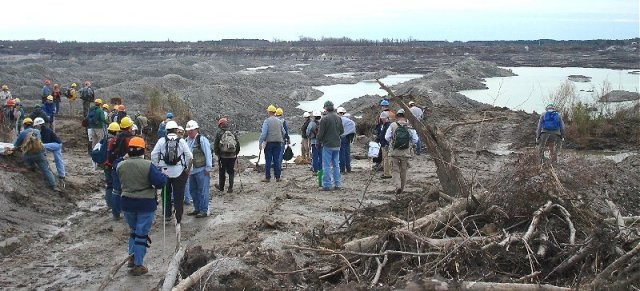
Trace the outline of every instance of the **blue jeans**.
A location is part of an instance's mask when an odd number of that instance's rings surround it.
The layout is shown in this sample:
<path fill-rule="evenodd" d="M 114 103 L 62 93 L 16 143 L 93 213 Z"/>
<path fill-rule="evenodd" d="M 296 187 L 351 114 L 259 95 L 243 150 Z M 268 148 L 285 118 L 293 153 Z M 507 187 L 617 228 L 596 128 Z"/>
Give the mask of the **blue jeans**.
<path fill-rule="evenodd" d="M 54 103 L 55 113 L 56 115 L 60 113 L 60 109 L 59 111 L 60 105 L 60 101 L 55 101 L 54 99 Z"/>
<path fill-rule="evenodd" d="M 125 211 L 124 214 L 125 219 L 130 228 L 130 236 L 128 240 L 128 253 L 134 255 L 134 265 L 143 265 L 144 258 L 148 244 L 147 243 L 148 234 L 149 234 L 155 214 L 155 212 L 131 212 Z"/>
<path fill-rule="evenodd" d="M 114 169 L 113 171 L 111 167 L 108 168 L 103 170 L 104 171 L 105 181 L 105 193 L 104 197 L 106 204 L 108 208 L 112 208 L 113 206 L 112 202 L 113 200 L 112 196 L 113 192 L 113 175 Z"/>
<path fill-rule="evenodd" d="M 333 177 L 334 187 L 340 187 L 341 183 L 341 178 L 339 166 L 339 160 L 340 148 L 331 148 L 326 146 L 322 148 L 322 166 L 323 172 L 322 183 L 322 187 L 326 189 L 331 187 L 331 178 Z"/>
<path fill-rule="evenodd" d="M 270 180 L 271 176 L 271 168 L 274 167 L 274 175 L 276 179 L 279 179 L 281 175 L 281 169 L 280 158 L 282 151 L 282 143 L 276 142 L 267 142 L 264 149 L 265 155 L 265 178 Z"/>
<path fill-rule="evenodd" d="M 320 145 L 316 144 L 312 144 L 311 146 L 312 158 L 312 166 L 313 172 L 318 172 L 321 168 L 322 170 L 322 148 Z"/>
<path fill-rule="evenodd" d="M 419 136 L 418 135 L 418 140 L 416 144 L 416 149 L 415 153 L 416 155 L 420 155 L 421 154 L 422 144 L 422 143 Z M 417 135 L 417 133 L 415 129 L 411 129 L 413 130 L 414 133 L 415 131 Z"/>
<path fill-rule="evenodd" d="M 340 169 L 341 173 L 346 171 L 351 172 L 351 161 L 350 144 L 349 139 L 345 136 L 341 136 L 340 139 L 341 142 L 339 158 L 340 162 Z"/>
<path fill-rule="evenodd" d="M 30 168 L 34 162 L 44 176 L 45 179 L 49 187 L 55 187 L 55 179 L 53 174 L 50 169 L 47 161 L 44 156 L 44 151 L 36 154 L 23 154 L 22 159 Z"/>
<path fill-rule="evenodd" d="M 190 188 L 189 180 L 187 180 L 185 193 L 184 202 L 185 204 L 189 204 L 192 203 L 193 200 L 191 194 L 189 190 Z"/>
<path fill-rule="evenodd" d="M 61 153 L 62 145 L 62 144 L 57 143 L 53 142 L 55 143 L 48 143 L 44 144 L 45 149 L 48 151 L 53 153 L 55 166 L 56 166 L 57 173 L 59 177 L 63 178 L 66 176 L 65 173 L 65 168 Z"/>
<path fill-rule="evenodd" d="M 209 186 L 210 176 L 205 174 L 204 170 L 195 174 L 191 174 L 188 179 L 189 191 L 186 191 L 192 196 L 195 211 L 201 212 L 208 213 L 209 199 Z"/>

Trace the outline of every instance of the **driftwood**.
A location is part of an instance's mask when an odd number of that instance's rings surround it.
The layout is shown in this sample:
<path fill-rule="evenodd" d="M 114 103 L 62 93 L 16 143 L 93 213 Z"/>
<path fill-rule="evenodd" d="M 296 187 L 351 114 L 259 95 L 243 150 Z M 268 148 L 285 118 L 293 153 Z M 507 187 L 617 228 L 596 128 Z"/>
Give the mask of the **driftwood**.
<path fill-rule="evenodd" d="M 612 275 L 615 271 L 621 269 L 622 266 L 627 263 L 628 260 L 640 254 L 640 243 L 637 243 L 635 247 L 630 251 L 626 253 L 622 256 L 609 265 L 600 273 L 596 276 L 592 282 L 592 286 L 597 289 L 598 286 L 602 286 L 607 283 L 608 280 Z M 633 278 L 634 277 L 638 274 L 634 274 Z"/>
<path fill-rule="evenodd" d="M 399 226 L 390 231 L 399 231 L 408 229 L 421 230 L 427 233 L 430 233 L 434 231 L 438 225 L 445 224 L 453 218 L 458 212 L 465 210 L 475 199 L 459 198 L 455 202 L 428 215 L 418 219 L 413 222 L 407 222 L 407 224 Z M 369 249 L 374 246 L 376 242 L 380 239 L 380 235 L 375 235 L 367 237 L 353 240 L 343 245 L 343 249 L 350 251 L 357 251 Z M 476 200 L 481 200 L 486 196 L 488 192 L 484 192 L 476 195 Z"/>
<path fill-rule="evenodd" d="M 524 291 L 567 291 L 572 290 L 569 288 L 561 287 L 545 284 L 533 284 L 511 283 L 476 282 L 469 281 L 465 281 L 458 283 L 449 283 L 436 280 L 431 281 L 436 285 L 430 286 L 435 290 L 459 290 L 482 291 L 490 290 L 495 291 L 509 291 L 513 290 Z"/>
<path fill-rule="evenodd" d="M 104 290 L 108 285 L 120 268 L 132 258 L 132 255 L 129 255 L 122 261 L 113 267 L 107 275 L 101 284 L 98 289 L 100 291 Z"/>
<path fill-rule="evenodd" d="M 398 96 L 387 86 L 376 78 L 376 82 L 380 85 L 382 89 L 386 91 L 390 97 L 391 102 L 399 106 L 405 110 L 405 116 L 413 126 L 419 136 L 426 146 L 427 151 L 434 161 L 436 166 L 436 173 L 444 192 L 450 195 L 461 197 L 466 197 L 470 193 L 462 175 L 462 171 L 458 168 L 456 158 L 453 151 L 442 136 L 438 134 L 432 125 L 424 123 L 416 118 L 411 112 L 409 108 L 402 100 L 403 96 Z"/>
<path fill-rule="evenodd" d="M 631 216 L 627 217 L 620 217 L 608 218 L 604 219 L 605 222 L 610 223 L 617 223 L 619 226 L 619 220 L 623 220 L 622 221 L 625 225 L 628 224 L 633 224 L 640 223 L 640 216 Z"/>
<path fill-rule="evenodd" d="M 476 120 L 463 122 L 454 123 L 450 125 L 442 131 L 442 135 L 447 133 L 456 127 L 460 126 L 465 125 L 475 124 L 484 122 L 489 121 L 499 120 L 499 121 L 503 120 L 507 120 L 507 118 L 503 116 L 502 117 L 488 118 L 484 118 L 480 120 Z"/>
<path fill-rule="evenodd" d="M 178 274 L 180 263 L 185 254 L 185 247 L 180 247 L 169 264 L 167 270 L 161 290 L 168 291 L 172 289 L 176 281 Z"/>
<path fill-rule="evenodd" d="M 183 291 L 187 290 L 194 285 L 208 272 L 209 272 L 212 267 L 217 263 L 216 261 L 212 261 L 199 269 L 192 274 L 188 277 L 181 281 L 178 285 L 171 289 L 173 291 Z"/>

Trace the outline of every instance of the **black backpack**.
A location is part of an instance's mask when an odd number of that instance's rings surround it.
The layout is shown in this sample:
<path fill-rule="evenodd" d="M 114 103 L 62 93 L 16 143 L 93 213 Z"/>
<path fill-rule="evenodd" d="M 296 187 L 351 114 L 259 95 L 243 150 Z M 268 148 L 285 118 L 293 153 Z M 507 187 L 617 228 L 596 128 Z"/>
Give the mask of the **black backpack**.
<path fill-rule="evenodd" d="M 165 151 L 163 157 L 163 161 L 168 165 L 177 165 L 180 161 L 181 163 L 181 157 L 178 152 L 180 142 L 181 138 L 171 139 L 165 138 Z"/>
<path fill-rule="evenodd" d="M 401 125 L 400 123 L 396 122 L 397 126 L 394 133 L 393 144 L 393 149 L 397 149 L 401 150 L 408 149 L 410 145 L 411 137 L 408 129 L 406 125 Z"/>
<path fill-rule="evenodd" d="M 308 137 L 306 131 L 310 122 L 311 122 L 311 119 L 309 119 L 305 121 L 301 128 L 301 135 L 303 139 L 307 139 Z"/>
<path fill-rule="evenodd" d="M 89 87 L 85 87 L 85 88 L 81 90 L 81 99 L 87 101 L 93 101 L 92 94 L 93 96 L 93 90 Z"/>

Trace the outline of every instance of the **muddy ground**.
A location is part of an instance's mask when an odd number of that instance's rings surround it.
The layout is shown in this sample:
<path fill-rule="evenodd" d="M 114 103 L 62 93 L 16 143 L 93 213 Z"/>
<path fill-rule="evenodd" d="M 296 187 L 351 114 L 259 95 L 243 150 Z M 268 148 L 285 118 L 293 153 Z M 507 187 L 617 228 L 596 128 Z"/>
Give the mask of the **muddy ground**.
<path fill-rule="evenodd" d="M 180 269 L 183 278 L 208 262 L 216 262 L 212 272 L 197 284 L 196 289 L 346 289 L 367 288 L 376 270 L 366 272 L 356 279 L 341 272 L 322 277 L 344 265 L 339 257 L 287 248 L 291 245 L 338 249 L 350 240 L 384 232 L 398 224 L 393 219 L 410 221 L 430 213 L 448 204 L 429 195 L 440 188 L 432 158 L 424 154 L 411 159 L 408 185 L 404 194 L 396 195 L 391 180 L 383 180 L 366 157 L 367 136 L 360 136 L 353 147 L 353 173 L 343 175 L 343 190 L 327 192 L 318 191 L 317 181 L 306 165 L 290 164 L 283 170 L 283 182 L 260 183 L 262 176 L 246 159 L 241 160 L 234 194 L 211 191 L 211 216 L 201 219 L 185 216 L 182 225 L 182 244 L 189 247 Z M 111 268 L 126 257 L 127 226 L 121 221 L 113 221 L 102 197 L 102 173 L 94 170 L 87 155 L 78 117 L 61 116 L 57 130 L 64 142 L 68 182 L 63 193 L 58 194 L 47 189 L 39 174 L 25 169 L 16 157 L 0 156 L 0 221 L 0 249 L 2 256 L 0 287 L 21 289 L 74 290 L 97 289 Z M 532 163 L 536 115 L 477 104 L 452 92 L 480 83 L 480 78 L 503 73 L 488 64 L 470 60 L 457 65 L 472 74 L 464 75 L 453 66 L 446 66 L 429 76 L 395 88 L 399 91 L 413 91 L 419 103 L 428 101 L 418 97 L 428 91 L 432 104 L 428 120 L 442 130 L 452 123 L 490 117 L 502 117 L 499 121 L 460 126 L 449 131 L 446 138 L 453 149 L 466 180 L 478 192 L 488 191 L 495 194 L 488 201 L 510 210 L 508 219 L 494 224 L 505 227 L 526 219 L 548 199 L 550 174 Z M 96 59 L 77 60 L 78 66 L 86 62 L 115 64 L 111 73 L 96 69 L 92 78 L 100 85 L 101 90 L 127 96 L 129 108 L 144 108 L 144 97 L 135 88 L 146 86 L 169 87 L 187 98 L 193 109 L 210 126 L 208 115 L 199 111 L 216 96 L 235 95 L 233 99 L 220 97 L 213 115 L 238 109 L 237 121 L 242 116 L 258 126 L 265 106 L 274 101 L 289 107 L 284 111 L 299 115 L 294 108 L 297 100 L 311 99 L 318 94 L 310 86 L 340 82 L 322 75 L 343 71 L 345 67 L 328 64 L 304 66 L 303 73 L 282 72 L 296 66 L 294 61 L 263 73 L 239 72 L 250 66 L 219 60 L 203 61 L 156 59 L 152 65 L 147 60 L 126 58 L 119 64 L 114 56 L 103 56 Z M 582 241 L 593 225 L 610 215 L 604 199 L 611 199 L 624 215 L 640 215 L 640 160 L 637 143 L 616 143 L 616 152 L 563 150 L 557 169 L 558 180 L 581 206 L 593 210 L 587 222 L 580 221 L 578 240 Z M 446 268 L 429 269 L 425 267 L 433 258 L 418 260 L 392 258 L 376 286 L 383 289 L 400 289 L 419 284 L 426 278 L 512 282 L 514 277 L 531 273 L 516 262 L 496 260 L 494 265 L 485 263 L 491 258 L 469 255 L 470 260 L 453 262 Z M 163 223 L 160 211 L 151 232 L 152 245 L 145 259 L 149 274 L 130 278 L 123 266 L 108 285 L 107 290 L 148 290 L 160 286 L 175 246 L 175 225 Z M 349 110 L 367 115 L 381 96 L 367 96 L 346 104 Z M 573 280 L 574 271 L 565 276 L 537 281 L 573 287 L 585 282 Z M 491 233 L 489 219 L 477 223 L 483 234 Z M 151 75 L 128 84 L 128 74 L 140 75 L 144 73 Z M 251 67 L 273 64 L 268 60 L 252 62 Z M 34 67 L 14 65 L 16 71 L 25 72 Z M 211 89 L 225 94 L 198 95 Z M 519 249 L 513 251 L 501 254 L 500 259 L 511 256 Z M 46 61 L 42 67 L 45 71 L 55 61 Z M 220 72 L 214 76 L 200 71 Z M 190 71 L 199 71 L 197 76 L 188 75 Z M 505 275 L 510 263 L 516 265 Z M 543 262 L 538 267 L 543 270 L 548 266 Z M 359 263 L 357 271 L 366 270 Z M 444 231 L 443 236 L 455 236 Z M 358 257 L 348 257 L 353 263 Z"/>

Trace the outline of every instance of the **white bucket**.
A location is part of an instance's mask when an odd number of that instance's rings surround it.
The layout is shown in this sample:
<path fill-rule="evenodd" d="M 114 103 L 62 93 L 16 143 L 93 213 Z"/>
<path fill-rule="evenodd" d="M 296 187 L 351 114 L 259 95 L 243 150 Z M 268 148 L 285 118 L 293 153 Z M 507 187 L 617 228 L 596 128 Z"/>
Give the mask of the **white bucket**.
<path fill-rule="evenodd" d="M 373 158 L 375 158 L 379 156 L 380 148 L 380 144 L 376 142 L 369 142 L 368 155 L 368 157 Z"/>

